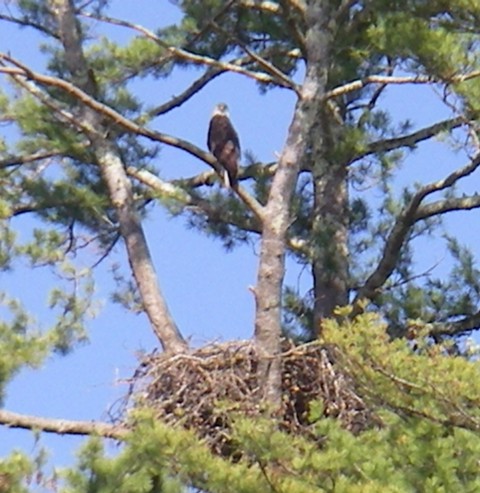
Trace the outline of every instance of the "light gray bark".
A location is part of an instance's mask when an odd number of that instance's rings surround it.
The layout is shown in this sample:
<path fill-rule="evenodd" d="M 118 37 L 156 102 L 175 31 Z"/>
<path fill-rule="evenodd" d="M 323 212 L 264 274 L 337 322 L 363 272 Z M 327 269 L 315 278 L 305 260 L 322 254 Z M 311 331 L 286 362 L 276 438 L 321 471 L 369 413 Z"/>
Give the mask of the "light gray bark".
<path fill-rule="evenodd" d="M 164 350 L 175 353 L 185 351 L 187 345 L 172 318 L 160 289 L 150 253 L 139 216 L 136 211 L 132 193 L 132 187 L 119 153 L 114 142 L 109 141 L 103 128 L 102 117 L 90 108 L 82 107 L 80 117 L 83 128 L 90 128 L 89 136 L 95 156 L 108 190 L 111 202 L 117 213 L 121 234 L 125 244 L 130 266 L 143 302 L 143 306 L 153 329 Z M 51 7 L 57 19 L 59 36 L 65 51 L 65 59 L 74 82 L 79 88 L 91 95 L 95 95 L 95 84 L 82 50 L 82 41 L 80 29 L 71 0 L 51 0 Z"/>
<path fill-rule="evenodd" d="M 257 283 L 255 291 L 256 305 L 255 338 L 259 359 L 258 375 L 264 398 L 269 405 L 276 409 L 281 408 L 281 362 L 279 356 L 281 349 L 281 306 L 282 288 L 285 271 L 286 234 L 291 221 L 290 207 L 300 168 L 309 140 L 309 130 L 315 127 L 318 118 L 324 110 L 329 58 L 330 37 L 328 24 L 329 16 L 325 6 L 326 1 L 311 1 L 306 11 L 307 33 L 306 39 L 307 53 L 306 75 L 300 90 L 300 97 L 295 109 L 285 145 L 280 157 L 264 213 L 263 227 Z"/>

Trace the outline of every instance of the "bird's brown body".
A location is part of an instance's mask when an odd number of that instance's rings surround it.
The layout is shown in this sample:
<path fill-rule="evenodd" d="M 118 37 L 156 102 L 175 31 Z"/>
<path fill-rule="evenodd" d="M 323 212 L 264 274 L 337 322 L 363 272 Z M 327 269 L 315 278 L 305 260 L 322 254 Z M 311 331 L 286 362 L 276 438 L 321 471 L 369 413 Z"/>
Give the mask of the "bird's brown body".
<path fill-rule="evenodd" d="M 240 145 L 238 136 L 229 118 L 227 106 L 223 103 L 219 103 L 215 108 L 209 125 L 207 142 L 209 150 L 216 158 L 220 164 L 225 170 L 224 181 L 227 188 L 235 186 L 238 172 L 238 162 L 240 158 Z"/>

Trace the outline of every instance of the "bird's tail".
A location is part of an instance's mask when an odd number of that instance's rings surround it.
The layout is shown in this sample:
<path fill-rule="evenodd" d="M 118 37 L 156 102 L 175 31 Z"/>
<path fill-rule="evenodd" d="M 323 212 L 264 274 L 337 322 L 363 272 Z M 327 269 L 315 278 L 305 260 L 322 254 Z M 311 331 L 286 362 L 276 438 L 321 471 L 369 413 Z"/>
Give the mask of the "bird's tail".
<path fill-rule="evenodd" d="M 224 177 L 224 184 L 227 189 L 230 189 L 235 187 L 236 185 L 236 177 L 234 176 L 225 169 L 223 175 L 224 173 L 223 179 Z"/>
<path fill-rule="evenodd" d="M 224 185 L 227 189 L 231 189 L 231 183 L 229 175 L 227 171 L 228 170 L 223 170 Z"/>

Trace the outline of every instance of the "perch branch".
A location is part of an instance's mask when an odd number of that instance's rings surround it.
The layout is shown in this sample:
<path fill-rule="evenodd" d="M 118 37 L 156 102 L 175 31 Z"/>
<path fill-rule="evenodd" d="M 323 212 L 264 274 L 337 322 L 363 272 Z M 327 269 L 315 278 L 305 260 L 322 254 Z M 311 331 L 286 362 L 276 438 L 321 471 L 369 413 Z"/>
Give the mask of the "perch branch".
<path fill-rule="evenodd" d="M 220 220 L 218 209 L 211 206 L 208 201 L 189 192 L 175 182 L 169 182 L 162 180 L 154 174 L 147 170 L 140 170 L 133 167 L 129 167 L 126 172 L 134 178 L 162 196 L 174 200 L 181 205 L 196 209 L 213 220 Z M 221 221 L 254 233 L 261 233 L 261 221 L 256 214 L 255 216 L 258 221 L 251 220 L 253 219 L 245 215 L 242 221 L 236 220 L 232 222 L 231 218 L 223 217 Z M 238 194 L 242 193 L 242 190 L 237 189 Z M 177 182 L 182 184 L 182 179 Z"/>
<path fill-rule="evenodd" d="M 107 117 L 117 125 L 122 127 L 128 131 L 144 137 L 150 140 L 160 142 L 183 150 L 200 159 L 215 169 L 216 172 L 221 175 L 222 171 L 216 159 L 212 154 L 201 149 L 187 141 L 160 132 L 147 129 L 130 120 L 108 106 L 99 102 L 73 84 L 62 79 L 45 75 L 32 71 L 16 60 L 5 54 L 0 54 L 0 61 L 7 61 L 13 63 L 16 67 L 10 67 L 0 66 L 0 73 L 4 73 L 16 77 L 23 77 L 27 79 L 31 79 L 39 83 L 60 88 L 93 110 Z M 244 190 L 238 187 L 237 194 L 259 219 L 263 217 L 263 206 L 253 197 Z M 92 133 L 96 132 L 96 129 L 88 128 L 87 130 Z M 66 113 L 62 110 L 62 114 Z"/>

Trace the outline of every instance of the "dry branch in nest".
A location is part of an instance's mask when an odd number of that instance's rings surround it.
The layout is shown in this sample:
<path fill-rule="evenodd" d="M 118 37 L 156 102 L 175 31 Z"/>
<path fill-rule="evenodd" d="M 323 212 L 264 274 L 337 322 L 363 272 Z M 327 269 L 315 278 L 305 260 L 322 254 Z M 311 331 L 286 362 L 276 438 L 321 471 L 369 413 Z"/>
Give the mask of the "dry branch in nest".
<path fill-rule="evenodd" d="M 236 341 L 220 344 L 212 344 L 185 354 L 170 356 L 163 354 L 153 354 L 144 359 L 135 379 L 133 396 L 137 405 L 145 405 L 154 409 L 158 417 L 165 422 L 196 430 L 200 436 L 206 439 L 214 451 L 223 455 L 232 455 L 229 425 L 232 415 L 259 416 L 264 410 L 256 374 L 257 360 L 255 345 L 252 341 Z M 281 428 L 289 432 L 311 434 L 311 424 L 308 418 L 310 403 L 316 399 L 323 402 L 325 416 L 338 418 L 346 429 L 356 432 L 363 430 L 375 421 L 362 400 L 355 392 L 349 379 L 338 370 L 330 360 L 327 349 L 316 343 L 296 346 L 285 341 L 282 356 L 282 375 L 283 411 L 279 421 Z"/>

